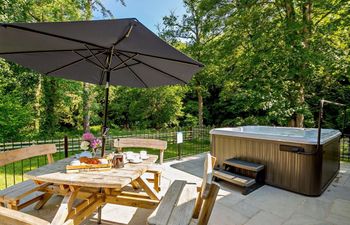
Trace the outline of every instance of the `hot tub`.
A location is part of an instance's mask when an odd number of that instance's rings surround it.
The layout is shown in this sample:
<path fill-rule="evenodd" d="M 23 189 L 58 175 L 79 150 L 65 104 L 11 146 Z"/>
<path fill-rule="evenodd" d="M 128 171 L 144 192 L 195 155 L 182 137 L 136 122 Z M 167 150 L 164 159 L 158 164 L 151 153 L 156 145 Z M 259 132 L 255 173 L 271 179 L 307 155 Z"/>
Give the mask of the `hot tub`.
<path fill-rule="evenodd" d="M 264 183 L 302 194 L 313 196 L 318 196 L 323 192 L 337 174 L 339 170 L 340 162 L 339 154 L 341 133 L 337 130 L 329 129 L 322 129 L 319 148 L 318 147 L 318 129 L 312 128 L 268 127 L 270 126 L 240 126 L 242 127 L 224 128 L 217 128 L 210 131 L 211 137 L 212 153 L 217 159 L 217 165 L 221 166 L 225 159 L 236 157 L 240 159 L 265 165 L 266 171 Z"/>

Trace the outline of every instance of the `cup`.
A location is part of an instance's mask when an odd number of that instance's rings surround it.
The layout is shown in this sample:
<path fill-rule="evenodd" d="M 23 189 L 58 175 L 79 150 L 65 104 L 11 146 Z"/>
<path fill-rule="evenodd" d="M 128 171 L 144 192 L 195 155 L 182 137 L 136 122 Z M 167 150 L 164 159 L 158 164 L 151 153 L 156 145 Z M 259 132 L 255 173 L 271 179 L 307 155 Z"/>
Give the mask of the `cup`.
<path fill-rule="evenodd" d="M 133 158 L 134 157 L 134 153 L 130 151 L 129 151 L 125 153 L 126 155 L 126 159 L 128 160 Z"/>
<path fill-rule="evenodd" d="M 147 159 L 148 158 L 147 153 L 147 151 L 140 151 L 140 155 L 141 159 Z"/>

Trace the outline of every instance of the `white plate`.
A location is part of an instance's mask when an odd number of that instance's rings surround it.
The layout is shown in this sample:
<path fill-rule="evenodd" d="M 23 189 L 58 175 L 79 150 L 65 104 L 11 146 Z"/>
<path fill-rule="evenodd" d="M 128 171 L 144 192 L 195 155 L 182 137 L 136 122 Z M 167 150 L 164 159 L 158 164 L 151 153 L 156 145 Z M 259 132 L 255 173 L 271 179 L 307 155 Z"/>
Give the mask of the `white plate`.
<path fill-rule="evenodd" d="M 130 163 L 136 163 L 134 164 L 138 163 L 141 163 L 142 161 L 142 159 L 138 159 L 140 160 L 129 160 Z"/>
<path fill-rule="evenodd" d="M 145 156 L 147 157 L 141 157 L 142 161 L 143 160 L 149 159 L 149 156 Z"/>

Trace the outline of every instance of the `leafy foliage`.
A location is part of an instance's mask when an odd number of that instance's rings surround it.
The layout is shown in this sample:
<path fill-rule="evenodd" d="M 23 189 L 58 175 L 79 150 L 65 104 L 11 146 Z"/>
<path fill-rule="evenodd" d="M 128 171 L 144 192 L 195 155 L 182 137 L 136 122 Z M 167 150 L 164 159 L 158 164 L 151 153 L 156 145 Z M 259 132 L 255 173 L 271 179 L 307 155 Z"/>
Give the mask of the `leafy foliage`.
<path fill-rule="evenodd" d="M 346 0 L 326 0 L 322 1 L 306 0 L 276 0 L 272 1 L 258 0 L 254 1 L 238 0 L 183 0 L 187 12 L 183 15 L 178 15 L 173 11 L 163 18 L 163 23 L 158 26 L 160 36 L 175 47 L 201 62 L 205 64 L 205 68 L 193 78 L 187 87 L 176 86 L 148 89 L 138 89 L 122 87 L 113 87 L 110 95 L 109 126 L 113 128 L 156 128 L 200 125 L 233 126 L 251 124 L 285 126 L 316 126 L 320 99 L 327 99 L 348 104 L 350 100 L 350 2 Z M 52 135 L 81 130 L 88 121 L 96 131 L 103 121 L 104 88 L 40 75 L 14 64 L 0 60 L 0 139 L 16 139 L 32 135 Z M 14 1 L 0 0 L 0 21 L 13 22 L 62 21 L 91 19 L 94 12 L 99 12 L 106 17 L 113 17 L 109 9 L 104 6 L 102 1 L 79 0 L 29 1 L 22 0 Z M 325 126 L 340 128 L 342 123 L 339 109 L 328 107 L 325 113 Z M 123 6 L 127 2 L 118 0 Z M 350 119 L 350 109 L 346 113 Z"/>

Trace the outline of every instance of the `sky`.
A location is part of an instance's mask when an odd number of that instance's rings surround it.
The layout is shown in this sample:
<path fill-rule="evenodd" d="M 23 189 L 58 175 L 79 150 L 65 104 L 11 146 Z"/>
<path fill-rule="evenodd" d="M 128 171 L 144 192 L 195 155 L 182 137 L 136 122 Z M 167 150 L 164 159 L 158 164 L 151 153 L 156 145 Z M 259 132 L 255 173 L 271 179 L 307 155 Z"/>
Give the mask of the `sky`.
<path fill-rule="evenodd" d="M 176 15 L 181 15 L 185 13 L 185 8 L 184 8 L 182 0 L 125 0 L 126 6 L 122 6 L 119 1 L 115 0 L 102 0 L 103 4 L 112 12 L 115 18 L 136 18 L 151 30 L 156 33 L 157 33 L 156 25 L 162 23 L 162 18 L 165 16 L 170 14 L 170 11 L 174 11 Z M 96 11 L 93 19 L 103 19 L 102 15 Z"/>

